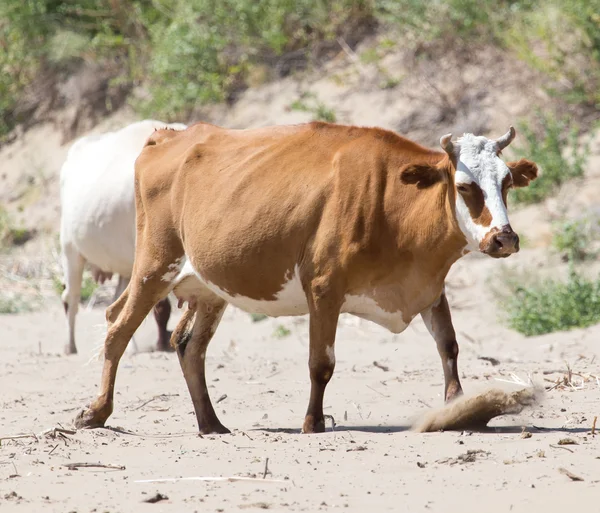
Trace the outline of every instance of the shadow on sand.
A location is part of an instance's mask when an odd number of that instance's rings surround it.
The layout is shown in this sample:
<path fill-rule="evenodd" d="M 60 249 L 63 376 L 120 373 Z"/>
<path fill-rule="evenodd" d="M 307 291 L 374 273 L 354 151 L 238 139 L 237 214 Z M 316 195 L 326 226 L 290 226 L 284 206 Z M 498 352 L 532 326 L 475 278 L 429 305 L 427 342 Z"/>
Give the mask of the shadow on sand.
<path fill-rule="evenodd" d="M 520 424 L 522 425 L 508 425 L 487 427 L 465 430 L 469 432 L 484 434 L 517 434 L 522 432 L 523 428 L 533 433 L 554 433 L 575 434 L 589 432 L 589 428 L 542 427 L 533 425 Z M 332 431 L 330 423 L 327 423 L 326 433 L 337 432 L 359 432 L 377 434 L 396 433 L 407 432 L 411 430 L 412 426 L 408 424 L 402 425 L 350 425 L 338 424 Z M 301 428 L 266 428 L 258 427 L 247 431 L 274 433 L 272 434 L 301 434 Z M 462 432 L 458 430 L 452 432 L 457 433 Z"/>

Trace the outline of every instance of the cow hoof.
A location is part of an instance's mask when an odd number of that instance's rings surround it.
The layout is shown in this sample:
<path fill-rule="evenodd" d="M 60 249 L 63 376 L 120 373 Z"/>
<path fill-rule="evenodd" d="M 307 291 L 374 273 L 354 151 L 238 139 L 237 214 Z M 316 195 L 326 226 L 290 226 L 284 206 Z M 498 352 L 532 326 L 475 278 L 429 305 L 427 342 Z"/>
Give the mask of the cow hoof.
<path fill-rule="evenodd" d="M 463 394 L 462 388 L 454 386 L 455 387 L 450 387 L 446 395 L 445 403 L 447 404 L 462 396 Z"/>
<path fill-rule="evenodd" d="M 176 350 L 171 346 L 170 342 L 172 331 L 166 331 L 164 336 L 160 336 L 156 344 L 156 351 L 161 352 L 173 352 Z"/>
<path fill-rule="evenodd" d="M 97 415 L 90 407 L 86 407 L 86 408 L 79 412 L 79 413 L 74 420 L 74 424 L 77 429 L 91 429 L 95 428 L 104 427 L 105 420 L 101 421 L 97 419 Z"/>
<path fill-rule="evenodd" d="M 165 344 L 159 343 L 157 343 L 156 347 L 156 351 L 159 352 L 174 352 L 175 350 L 170 344 L 170 343 Z"/>
<path fill-rule="evenodd" d="M 220 434 L 229 434 L 232 432 L 227 428 L 219 423 L 218 425 L 210 426 L 199 428 L 199 432 L 201 435 Z"/>
<path fill-rule="evenodd" d="M 302 433 L 307 434 L 321 433 L 325 432 L 325 422 L 323 417 L 319 420 L 315 420 L 313 416 L 307 415 L 305 419 L 304 424 L 302 429 Z"/>
<path fill-rule="evenodd" d="M 67 345 L 64 348 L 64 354 L 67 355 L 72 355 L 77 354 L 77 350 L 75 346 Z"/>

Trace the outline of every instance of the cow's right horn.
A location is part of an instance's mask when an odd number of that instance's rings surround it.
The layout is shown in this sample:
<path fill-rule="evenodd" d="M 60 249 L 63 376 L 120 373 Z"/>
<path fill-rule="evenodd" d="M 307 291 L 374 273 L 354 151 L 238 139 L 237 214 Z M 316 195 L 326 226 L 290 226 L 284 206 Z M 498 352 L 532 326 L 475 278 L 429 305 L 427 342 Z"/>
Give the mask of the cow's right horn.
<path fill-rule="evenodd" d="M 498 147 L 500 151 L 504 149 L 506 147 L 512 142 L 516 135 L 516 132 L 513 126 L 510 126 L 509 131 L 504 135 L 496 140 Z"/>

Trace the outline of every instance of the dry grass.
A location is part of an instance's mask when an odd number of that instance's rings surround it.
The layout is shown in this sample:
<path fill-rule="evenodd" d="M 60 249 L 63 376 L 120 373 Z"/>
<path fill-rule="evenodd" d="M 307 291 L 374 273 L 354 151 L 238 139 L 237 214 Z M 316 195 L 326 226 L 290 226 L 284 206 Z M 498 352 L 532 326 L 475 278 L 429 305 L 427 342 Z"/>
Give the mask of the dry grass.
<path fill-rule="evenodd" d="M 555 379 L 544 378 L 545 381 L 553 384 L 546 387 L 546 391 L 559 390 L 565 390 L 576 391 L 583 390 L 591 384 L 595 384 L 600 387 L 600 376 L 590 373 L 578 372 L 574 372 L 569 364 L 565 362 L 566 369 L 561 376 Z M 559 371 L 548 371 L 543 374 L 553 374 Z"/>

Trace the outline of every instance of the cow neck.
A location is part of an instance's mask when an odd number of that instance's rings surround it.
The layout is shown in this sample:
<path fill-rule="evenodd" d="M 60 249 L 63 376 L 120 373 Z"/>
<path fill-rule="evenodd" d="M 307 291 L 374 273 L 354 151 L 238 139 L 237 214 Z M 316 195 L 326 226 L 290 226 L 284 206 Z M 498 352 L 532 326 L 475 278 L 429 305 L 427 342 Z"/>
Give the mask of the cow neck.
<path fill-rule="evenodd" d="M 413 257 L 437 260 L 444 266 L 450 260 L 449 266 L 462 256 L 462 251 L 467 243 L 458 223 L 455 210 L 456 194 L 454 184 L 455 167 L 446 153 L 438 152 L 431 152 L 420 157 L 421 163 L 430 165 L 438 169 L 443 179 L 428 187 L 420 188 L 415 185 L 402 184 L 398 178 L 388 180 L 389 187 L 385 195 L 386 210 L 389 214 L 387 222 L 390 230 L 395 236 L 396 247 L 399 253 L 405 254 L 407 250 L 411 252 Z M 389 167 L 388 173 L 398 174 L 397 168 Z"/>

